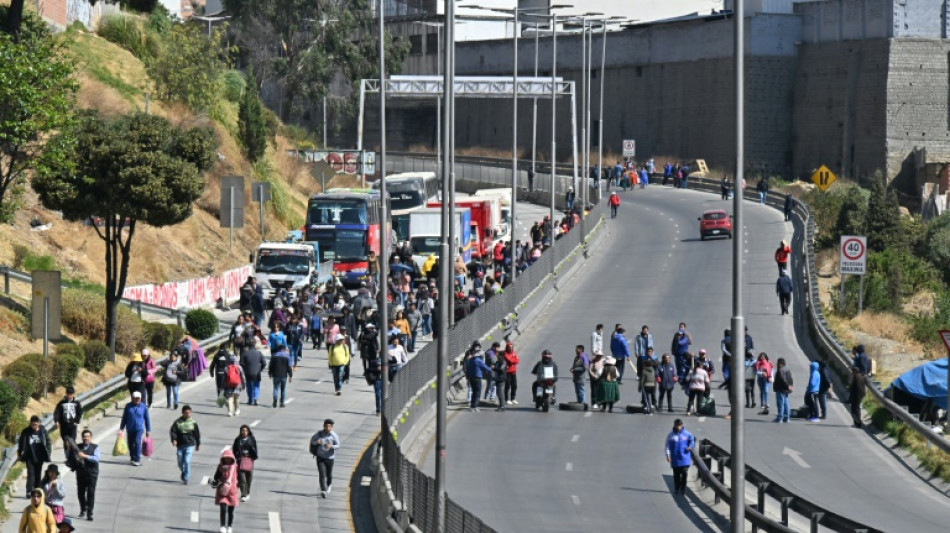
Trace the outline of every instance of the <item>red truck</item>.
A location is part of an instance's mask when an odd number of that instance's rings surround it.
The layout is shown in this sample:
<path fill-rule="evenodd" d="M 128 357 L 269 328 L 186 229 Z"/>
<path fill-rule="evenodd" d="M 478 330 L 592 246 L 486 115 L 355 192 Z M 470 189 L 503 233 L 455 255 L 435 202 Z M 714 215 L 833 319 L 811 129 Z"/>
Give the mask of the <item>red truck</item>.
<path fill-rule="evenodd" d="M 472 258 L 483 261 L 491 259 L 496 229 L 494 223 L 492 200 L 476 198 L 459 198 L 454 204 L 459 208 L 468 208 L 471 213 L 471 235 L 477 238 L 477 247 L 472 248 Z M 441 207 L 441 202 L 431 200 L 426 207 Z"/>

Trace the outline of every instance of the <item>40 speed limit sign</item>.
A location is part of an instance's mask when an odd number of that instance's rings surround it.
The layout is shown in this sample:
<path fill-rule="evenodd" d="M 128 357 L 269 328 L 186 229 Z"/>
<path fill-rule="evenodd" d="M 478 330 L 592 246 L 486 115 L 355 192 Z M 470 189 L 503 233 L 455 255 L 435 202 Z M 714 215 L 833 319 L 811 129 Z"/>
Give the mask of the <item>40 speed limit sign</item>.
<path fill-rule="evenodd" d="M 863 236 L 841 236 L 839 271 L 840 274 L 860 275 L 865 275 L 866 271 L 867 253 L 867 239 Z"/>

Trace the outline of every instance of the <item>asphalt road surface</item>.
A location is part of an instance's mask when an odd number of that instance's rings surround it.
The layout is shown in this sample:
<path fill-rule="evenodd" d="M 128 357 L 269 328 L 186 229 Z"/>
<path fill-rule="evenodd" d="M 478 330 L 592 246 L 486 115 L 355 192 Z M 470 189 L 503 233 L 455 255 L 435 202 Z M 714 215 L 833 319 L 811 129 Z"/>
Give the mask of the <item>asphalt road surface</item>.
<path fill-rule="evenodd" d="M 719 343 L 731 317 L 731 240 L 699 241 L 697 216 L 704 210 L 732 206 L 713 195 L 654 186 L 624 193 L 618 218 L 609 221 L 609 236 L 591 253 L 595 255 L 515 344 L 520 357 L 518 406 L 503 413 L 487 410 L 453 412 L 448 434 L 447 492 L 451 498 L 499 531 L 707 531 L 712 529 L 693 499 L 672 496 L 672 473 L 663 456 L 664 440 L 676 417 L 685 418 L 687 430 L 729 449 L 729 421 L 721 418 L 729 410 L 726 392 L 714 389 L 719 417 L 684 417 L 685 394 L 674 390 L 675 413 L 650 416 L 622 412 L 535 412 L 530 401 L 530 370 L 544 348 L 553 350 L 562 375 L 557 396 L 562 402 L 575 400 L 569 372 L 575 344 L 588 346 L 595 323 L 605 323 L 605 351 L 609 349 L 609 334 L 615 323 L 623 323 L 631 340 L 643 324 L 650 325 L 658 355 L 667 352 L 678 322 L 686 322 L 694 340 L 693 351 L 705 347 L 716 363 L 715 387 L 721 379 Z M 886 531 L 945 532 L 950 503 L 862 430 L 852 429 L 847 406 L 829 398 L 829 418 L 817 424 L 795 419 L 789 424 L 772 424 L 776 406 L 772 395 L 772 416 L 757 416 L 758 409 L 746 409 L 746 462 L 789 490 L 851 518 Z M 781 317 L 774 289 L 777 271 L 771 255 L 781 239 L 791 238 L 792 228 L 776 210 L 748 202 L 741 236 L 746 252 L 744 282 L 745 318 L 757 350 L 788 360 L 795 384 L 791 407 L 802 406 L 809 360 L 795 336 L 795 323 L 804 324 L 802 304 L 793 301 L 793 315 Z M 635 381 L 628 378 L 620 388 L 620 406 L 640 403 Z M 433 461 L 429 455 L 423 465 L 431 474 Z"/>

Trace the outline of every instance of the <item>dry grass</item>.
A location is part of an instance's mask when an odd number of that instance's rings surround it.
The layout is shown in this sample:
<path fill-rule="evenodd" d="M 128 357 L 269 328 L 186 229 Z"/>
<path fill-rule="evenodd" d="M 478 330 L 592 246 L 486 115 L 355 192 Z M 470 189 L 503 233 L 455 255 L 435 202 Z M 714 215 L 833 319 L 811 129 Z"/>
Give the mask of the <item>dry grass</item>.
<path fill-rule="evenodd" d="M 849 325 L 851 327 L 872 336 L 884 338 L 892 340 L 907 346 L 914 343 L 911 336 L 911 326 L 898 316 L 890 313 L 865 312 L 860 315 L 850 320 Z"/>

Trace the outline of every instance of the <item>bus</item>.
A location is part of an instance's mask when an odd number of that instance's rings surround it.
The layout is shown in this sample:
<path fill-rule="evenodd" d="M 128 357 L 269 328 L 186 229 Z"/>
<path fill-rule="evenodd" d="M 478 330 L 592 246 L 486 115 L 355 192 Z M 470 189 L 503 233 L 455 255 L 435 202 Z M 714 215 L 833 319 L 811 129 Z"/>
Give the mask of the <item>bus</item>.
<path fill-rule="evenodd" d="M 333 270 L 346 288 L 359 287 L 361 282 L 369 280 L 368 261 L 370 250 L 379 256 L 383 242 L 379 230 L 380 192 L 364 189 L 337 189 L 312 195 L 308 202 L 306 222 L 304 229 L 305 240 L 319 243 L 319 263 L 333 262 Z M 390 223 L 386 221 L 386 236 L 389 232 Z M 384 250 L 388 250 L 389 243 L 385 242 Z"/>
<path fill-rule="evenodd" d="M 399 239 L 404 241 L 410 239 L 409 226 L 409 216 L 412 211 L 425 207 L 430 200 L 437 199 L 439 195 L 440 184 L 434 172 L 412 172 L 389 175 L 385 177 L 388 194 L 390 198 L 392 209 L 391 220 Z M 371 185 L 374 190 L 378 190 L 380 185 L 378 180 Z"/>

